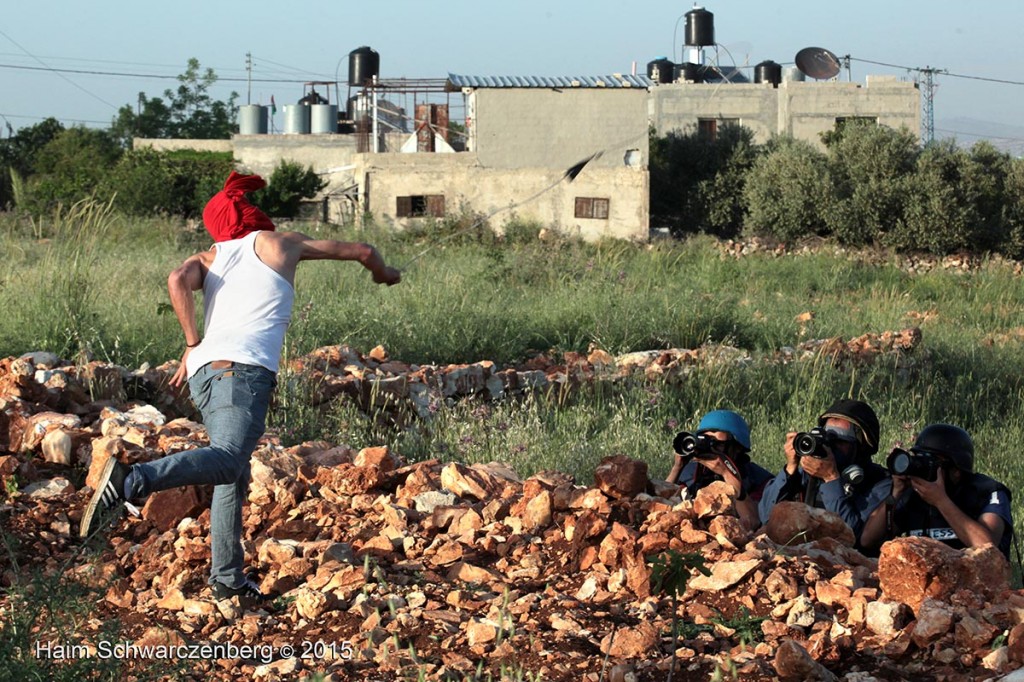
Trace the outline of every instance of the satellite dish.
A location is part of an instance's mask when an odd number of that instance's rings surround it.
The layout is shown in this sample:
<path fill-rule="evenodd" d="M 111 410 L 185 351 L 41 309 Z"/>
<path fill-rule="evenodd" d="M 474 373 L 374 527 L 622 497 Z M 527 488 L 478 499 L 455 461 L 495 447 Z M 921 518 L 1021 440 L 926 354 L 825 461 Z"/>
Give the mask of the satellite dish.
<path fill-rule="evenodd" d="M 796 54 L 795 63 L 798 69 L 807 76 L 819 80 L 826 80 L 836 77 L 840 70 L 840 63 L 836 55 L 825 48 L 813 47 L 808 47 L 801 50 Z"/>

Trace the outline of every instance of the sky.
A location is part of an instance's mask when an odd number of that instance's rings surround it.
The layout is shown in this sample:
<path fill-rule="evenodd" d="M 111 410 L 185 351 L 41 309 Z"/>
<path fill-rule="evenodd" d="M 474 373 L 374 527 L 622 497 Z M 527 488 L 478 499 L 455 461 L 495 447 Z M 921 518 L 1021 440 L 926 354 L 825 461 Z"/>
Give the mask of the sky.
<path fill-rule="evenodd" d="M 686 14 L 694 4 L 644 0 L 518 0 L 514 2 L 451 0 L 435 3 L 408 0 L 318 1 L 225 3 L 214 0 L 181 0 L 171 3 L 103 1 L 38 0 L 6 3 L 0 27 L 0 126 L 9 123 L 15 130 L 53 116 L 67 125 L 108 126 L 121 106 L 136 103 L 140 91 L 152 98 L 175 86 L 190 57 L 213 69 L 220 79 L 210 93 L 218 100 L 239 92 L 239 103 L 268 103 L 272 94 L 278 106 L 277 124 L 284 122 L 280 105 L 301 98 L 305 80 L 347 80 L 349 51 L 367 44 L 380 54 L 381 78 L 443 78 L 449 73 L 468 75 L 599 75 L 645 71 L 647 62 L 663 56 L 680 62 Z M 852 79 L 862 83 L 868 73 L 917 78 L 916 72 L 868 63 L 944 69 L 951 75 L 937 74 L 934 100 L 936 136 L 955 136 L 968 143 L 987 135 L 1024 154 L 1024 37 L 1024 1 L 1006 0 L 966 3 L 961 0 L 861 0 L 829 3 L 821 0 L 714 0 L 701 4 L 713 14 L 721 64 L 752 65 L 767 59 L 790 64 L 799 49 L 815 45 L 852 58 Z M 252 95 L 247 87 L 246 54 L 252 54 Z M 1014 81 L 1019 84 L 987 82 L 976 78 Z"/>

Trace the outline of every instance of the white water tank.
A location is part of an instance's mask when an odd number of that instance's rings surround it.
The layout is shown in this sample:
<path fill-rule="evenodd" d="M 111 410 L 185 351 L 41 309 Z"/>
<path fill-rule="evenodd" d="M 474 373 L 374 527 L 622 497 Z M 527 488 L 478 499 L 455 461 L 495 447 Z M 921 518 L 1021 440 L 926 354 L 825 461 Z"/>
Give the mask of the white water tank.
<path fill-rule="evenodd" d="M 282 106 L 284 117 L 284 134 L 308 134 L 310 131 L 310 106 L 303 104 L 287 104 Z"/>
<path fill-rule="evenodd" d="M 246 135 L 267 134 L 268 130 L 268 107 L 260 105 L 243 105 L 239 107 L 239 134 Z"/>
<path fill-rule="evenodd" d="M 337 133 L 338 121 L 338 109 L 337 105 L 331 104 L 315 104 L 310 106 L 311 112 L 311 119 L 310 132 L 314 134 L 332 134 Z"/>

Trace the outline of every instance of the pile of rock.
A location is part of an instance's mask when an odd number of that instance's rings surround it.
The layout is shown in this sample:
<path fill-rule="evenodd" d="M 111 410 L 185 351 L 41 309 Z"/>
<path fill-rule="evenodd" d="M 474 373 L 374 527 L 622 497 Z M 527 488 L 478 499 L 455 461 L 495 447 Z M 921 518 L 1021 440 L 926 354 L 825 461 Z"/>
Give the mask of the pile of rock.
<path fill-rule="evenodd" d="M 836 516 L 792 503 L 780 503 L 767 526 L 754 535 L 740 523 L 727 485 L 713 483 L 685 502 L 674 485 L 650 480 L 646 464 L 624 457 L 608 458 L 596 468 L 592 485 L 581 485 L 561 472 L 543 472 L 525 479 L 504 465 L 429 461 L 409 463 L 385 446 L 358 450 L 319 441 L 288 448 L 266 438 L 254 454 L 243 545 L 264 589 L 281 597 L 256 611 L 213 599 L 205 582 L 209 559 L 209 488 L 186 488 L 153 494 L 137 517 L 118 524 L 97 563 L 80 557 L 73 535 L 101 464 L 111 456 L 129 464 L 205 444 L 204 427 L 170 411 L 175 400 L 157 395 L 153 405 L 121 399 L 125 379 L 147 375 L 109 369 L 106 397 L 88 401 L 89 378 L 83 371 L 21 359 L 0 362 L 0 417 L 7 453 L 0 457 L 0 475 L 15 492 L 0 509 L 6 530 L 18 540 L 18 564 L 0 552 L 0 583 L 13 586 L 34 568 L 98 588 L 102 605 L 81 633 L 83 645 L 96 647 L 100 624 L 117 618 L 129 641 L 272 646 L 275 660 L 239 659 L 187 661 L 192 679 L 284 679 L 319 670 L 336 679 L 462 679 L 482 668 L 496 673 L 511 669 L 553 680 L 663 680 L 673 664 L 679 679 L 708 677 L 718 669 L 754 679 L 887 679 L 910 676 L 948 680 L 993 677 L 1024 665 L 1024 594 L 1010 589 L 1006 558 L 993 548 L 955 552 L 929 539 L 909 538 L 888 543 L 878 560 L 853 550 L 853 536 Z M 708 571 L 691 576 L 674 615 L 670 595 L 652 593 L 650 559 L 668 552 L 700 556 Z M 338 377 L 356 359 L 373 372 L 390 361 L 379 357 L 375 368 L 337 348 L 306 357 L 304 369 Z M 573 361 L 616 372 L 623 368 L 596 351 Z M 158 387 L 170 366 L 146 378 Z M 47 385 L 60 371 L 66 387 Z M 680 637 L 675 650 L 670 635 L 674 622 Z"/>

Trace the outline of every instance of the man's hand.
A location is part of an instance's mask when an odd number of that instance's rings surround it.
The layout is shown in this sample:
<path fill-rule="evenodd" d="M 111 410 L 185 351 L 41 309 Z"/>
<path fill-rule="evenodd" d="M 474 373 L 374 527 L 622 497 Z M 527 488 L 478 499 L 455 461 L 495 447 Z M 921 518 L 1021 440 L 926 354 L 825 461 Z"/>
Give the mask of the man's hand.
<path fill-rule="evenodd" d="M 813 478 L 817 478 L 825 482 L 830 482 L 840 478 L 834 457 L 830 449 L 826 445 L 825 450 L 828 457 L 821 459 L 811 456 L 805 456 L 800 459 L 800 465 L 807 474 Z"/>
<path fill-rule="evenodd" d="M 910 477 L 910 483 L 914 490 L 923 501 L 928 504 L 935 507 L 939 507 L 948 497 L 945 487 L 943 470 L 940 468 L 937 472 L 936 480 L 931 482 L 917 477 Z"/>
<path fill-rule="evenodd" d="M 722 478 L 727 483 L 735 489 L 736 494 L 742 493 L 742 481 L 732 470 L 728 464 L 719 456 L 713 459 L 697 459 L 698 464 L 705 467 Z"/>
<path fill-rule="evenodd" d="M 176 389 L 180 389 L 187 381 L 187 359 L 192 349 L 190 348 L 186 348 L 181 359 L 179 367 L 169 382 L 170 386 Z"/>
<path fill-rule="evenodd" d="M 912 482 L 910 478 L 906 476 L 898 476 L 894 475 L 891 477 L 892 481 L 891 498 L 898 500 L 902 495 L 910 486 Z"/>
<path fill-rule="evenodd" d="M 393 285 L 401 281 L 401 274 L 398 269 L 388 266 L 384 266 L 384 267 L 373 272 L 373 281 L 378 284 L 385 284 L 389 286 Z"/>
<path fill-rule="evenodd" d="M 786 460 L 785 471 L 791 476 L 796 474 L 799 466 L 800 458 L 796 452 L 793 444 L 796 436 L 797 432 L 792 431 L 787 433 L 786 441 L 784 447 L 784 452 L 786 456 Z"/>

